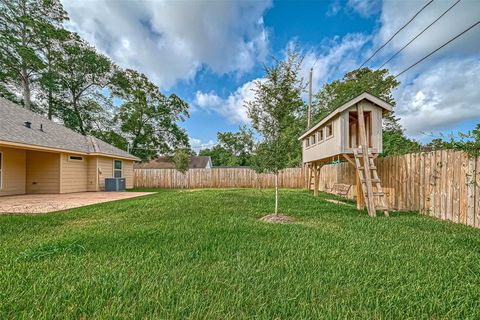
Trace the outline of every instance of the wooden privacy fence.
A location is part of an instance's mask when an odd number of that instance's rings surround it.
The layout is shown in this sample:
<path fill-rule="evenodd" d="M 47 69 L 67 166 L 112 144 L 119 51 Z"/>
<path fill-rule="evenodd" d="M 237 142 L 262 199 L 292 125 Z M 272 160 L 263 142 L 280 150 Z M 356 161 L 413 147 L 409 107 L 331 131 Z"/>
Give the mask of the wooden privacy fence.
<path fill-rule="evenodd" d="M 480 158 L 470 159 L 464 152 L 448 150 L 443 150 L 434 152 L 410 154 L 385 158 L 379 158 L 375 160 L 379 176 L 390 208 L 405 211 L 416 211 L 442 219 L 477 227 L 480 227 Z M 274 187 L 274 176 L 270 174 L 257 174 L 254 170 L 245 168 L 214 168 L 212 169 L 191 169 L 184 175 L 173 169 L 135 169 L 134 176 L 135 187 L 164 188 L 268 188 Z M 352 165 L 345 163 L 326 165 L 321 168 L 319 190 L 331 193 L 337 183 L 353 185 L 346 196 L 353 200 L 356 194 L 355 185 L 355 171 Z M 283 171 L 279 177 L 279 186 L 286 188 L 305 188 L 305 171 L 300 168 L 291 168 Z"/>
<path fill-rule="evenodd" d="M 274 187 L 274 174 L 258 174 L 254 170 L 247 168 L 214 168 L 210 169 L 191 169 L 183 174 L 174 169 L 134 169 L 134 187 L 159 188 L 269 188 Z M 288 168 L 279 173 L 279 186 L 285 188 L 301 188 L 305 185 L 304 178 L 304 170 L 300 168 Z"/>
<path fill-rule="evenodd" d="M 480 227 L 480 158 L 470 159 L 466 153 L 452 150 L 442 150 L 425 153 L 419 153 L 383 158 L 379 158 L 375 160 L 382 186 L 387 196 L 389 207 L 396 210 L 415 211 L 442 219 L 477 227 Z M 355 170 L 348 162 L 335 165 L 327 165 L 321 168 L 319 189 L 326 192 L 330 192 L 336 183 L 344 183 L 353 185 L 348 194 L 348 198 L 353 199 L 356 193 L 355 186 Z"/>

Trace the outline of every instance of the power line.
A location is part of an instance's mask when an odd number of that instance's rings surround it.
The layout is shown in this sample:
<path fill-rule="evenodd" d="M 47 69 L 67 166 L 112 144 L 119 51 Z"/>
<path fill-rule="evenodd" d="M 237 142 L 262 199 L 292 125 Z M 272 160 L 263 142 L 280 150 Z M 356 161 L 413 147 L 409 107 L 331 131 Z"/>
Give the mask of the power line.
<path fill-rule="evenodd" d="M 377 70 L 380 69 L 392 60 L 408 46 L 420 36 L 434 24 L 438 21 L 447 13 L 461 1 L 462 0 L 457 0 L 456 2 L 445 11 L 436 19 L 430 24 L 425 28 L 411 40 L 400 49 L 379 67 L 378 68 Z"/>
<path fill-rule="evenodd" d="M 480 20 L 479 20 L 468 28 L 463 31 L 445 43 L 444 44 L 428 54 L 413 64 L 396 75 L 395 74 L 395 78 L 399 77 L 401 75 L 412 68 L 426 59 L 435 53 L 467 32 L 475 27 L 480 24 Z"/>
<path fill-rule="evenodd" d="M 367 63 L 382 49 L 399 33 L 415 19 L 423 10 L 431 4 L 434 0 L 431 0 L 423 6 L 412 18 L 399 29 L 381 46 L 365 61 L 361 64 L 359 68 L 363 67 L 366 63 Z"/>

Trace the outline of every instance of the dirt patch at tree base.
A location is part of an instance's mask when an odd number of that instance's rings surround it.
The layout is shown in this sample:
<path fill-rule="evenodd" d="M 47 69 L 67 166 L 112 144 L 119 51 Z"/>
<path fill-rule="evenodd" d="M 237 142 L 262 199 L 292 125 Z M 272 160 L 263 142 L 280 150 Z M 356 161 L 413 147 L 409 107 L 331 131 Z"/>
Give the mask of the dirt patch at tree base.
<path fill-rule="evenodd" d="M 291 217 L 285 215 L 279 214 L 270 214 L 265 216 L 264 216 L 259 219 L 261 221 L 272 223 L 290 223 L 294 222 L 294 219 Z"/>

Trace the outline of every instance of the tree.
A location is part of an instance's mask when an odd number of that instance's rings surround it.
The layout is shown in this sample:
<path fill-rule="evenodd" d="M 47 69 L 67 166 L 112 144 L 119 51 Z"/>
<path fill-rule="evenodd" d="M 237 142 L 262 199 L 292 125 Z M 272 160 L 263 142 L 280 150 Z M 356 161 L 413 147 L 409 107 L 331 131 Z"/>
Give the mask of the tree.
<path fill-rule="evenodd" d="M 32 107 L 31 99 L 33 83 L 37 81 L 38 75 L 45 65 L 38 49 L 43 47 L 42 38 L 39 36 L 46 26 L 59 25 L 66 19 L 66 14 L 60 1 L 56 0 L 0 0 L 0 69 L 2 69 L 2 77 L 0 80 L 4 83 L 13 84 L 20 89 L 22 93 L 24 106 L 28 109 Z"/>
<path fill-rule="evenodd" d="M 249 116 L 252 121 L 252 126 L 261 135 L 261 140 L 255 147 L 254 167 L 259 172 L 272 172 L 275 176 L 275 214 L 278 214 L 278 175 L 279 171 L 293 164 L 298 164 L 300 159 L 300 145 L 297 139 L 305 125 L 304 117 L 305 111 L 305 105 L 301 98 L 304 86 L 298 75 L 302 60 L 297 53 L 289 51 L 286 59 L 275 63 L 272 67 L 265 66 L 265 78 L 255 82 L 254 95 L 253 99 L 245 104 Z"/>
<path fill-rule="evenodd" d="M 119 107 L 115 120 L 131 145 L 131 153 L 145 160 L 151 159 L 161 154 L 171 154 L 175 149 L 189 147 L 188 137 L 184 129 L 180 128 L 176 123 L 188 116 L 188 105 L 174 94 L 167 97 L 160 92 L 159 88 L 148 79 L 145 75 L 129 69 L 129 70 L 116 72 L 112 80 L 111 86 L 112 94 L 122 101 Z"/>
<path fill-rule="evenodd" d="M 39 85 L 39 89 L 38 98 L 44 101 L 44 103 L 48 119 L 52 120 L 53 116 L 57 114 L 61 101 L 60 95 L 61 91 L 59 70 L 57 64 L 61 60 L 64 53 L 63 49 L 63 45 L 68 39 L 72 37 L 71 33 L 61 27 L 49 24 L 45 24 L 39 33 L 39 37 L 43 45 L 39 50 L 43 58 L 44 64 L 44 68 L 41 70 L 38 81 Z"/>
<path fill-rule="evenodd" d="M 208 148 L 200 150 L 199 155 L 202 156 L 209 156 L 211 157 L 212 165 L 215 166 L 228 166 L 229 164 L 228 159 L 230 159 L 232 155 L 223 147 L 221 145 L 217 144 L 211 148 Z"/>
<path fill-rule="evenodd" d="M 370 93 L 389 103 L 394 106 L 396 103 L 392 95 L 392 91 L 400 84 L 394 76 L 390 75 L 387 69 L 375 70 L 375 71 L 366 67 L 346 73 L 341 79 L 324 85 L 320 91 L 315 95 L 314 121 L 319 121 L 346 102 L 365 92 Z M 419 143 L 406 137 L 403 129 L 393 111 L 384 118 L 383 137 L 383 151 L 382 156 L 397 155 L 419 151 L 420 147 Z"/>
<path fill-rule="evenodd" d="M 315 100 L 314 117 L 315 121 L 319 121 L 346 102 L 365 92 L 367 92 L 395 106 L 395 102 L 391 92 L 401 84 L 396 80 L 394 76 L 390 75 L 387 69 L 383 69 L 374 71 L 366 67 L 346 73 L 341 79 L 324 85 L 320 91 L 315 96 Z"/>
<path fill-rule="evenodd" d="M 459 139 L 457 140 L 451 138 L 451 144 L 455 149 L 465 151 L 471 158 L 480 157 L 480 124 L 479 122 L 473 130 L 466 133 L 459 133 Z"/>
<path fill-rule="evenodd" d="M 190 150 L 187 148 L 180 148 L 176 149 L 174 154 L 172 158 L 172 160 L 175 165 L 176 170 L 184 174 L 188 171 L 190 158 L 191 154 L 190 155 Z"/>
<path fill-rule="evenodd" d="M 238 132 L 218 132 L 217 135 L 218 144 L 210 149 L 205 149 L 200 151 L 199 155 L 210 156 L 212 160 L 212 164 L 215 166 L 250 166 L 253 151 L 255 143 L 252 130 L 247 128 L 246 126 L 241 126 Z"/>
<path fill-rule="evenodd" d="M 101 105 L 95 100 L 99 97 L 98 90 L 105 87 L 109 83 L 112 76 L 113 65 L 108 58 L 100 54 L 92 47 L 81 39 L 75 34 L 71 34 L 70 39 L 63 44 L 63 54 L 59 56 L 56 63 L 58 72 L 58 84 L 61 90 L 62 100 L 59 106 L 62 120 L 66 126 L 84 135 L 88 134 L 93 129 L 93 123 L 101 116 L 108 117 Z"/>

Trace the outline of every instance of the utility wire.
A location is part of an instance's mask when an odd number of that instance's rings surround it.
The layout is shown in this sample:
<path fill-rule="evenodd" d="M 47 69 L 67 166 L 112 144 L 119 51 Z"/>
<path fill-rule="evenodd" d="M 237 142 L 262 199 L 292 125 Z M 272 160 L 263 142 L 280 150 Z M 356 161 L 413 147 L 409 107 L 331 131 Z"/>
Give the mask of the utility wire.
<path fill-rule="evenodd" d="M 411 40 L 406 44 L 399 50 L 386 61 L 380 66 L 377 70 L 382 68 L 383 67 L 389 62 L 392 60 L 407 47 L 420 36 L 434 24 L 438 21 L 447 13 L 461 1 L 462 0 L 457 0 L 456 2 L 445 11 L 437 18 L 430 24 L 425 28 Z"/>
<path fill-rule="evenodd" d="M 431 0 L 423 6 L 412 18 L 399 29 L 381 46 L 365 61 L 360 65 L 359 69 L 365 65 L 367 63 L 382 49 L 399 33 L 415 19 L 423 10 L 431 4 L 434 0 Z"/>
<path fill-rule="evenodd" d="M 422 58 L 393 77 L 397 78 L 398 77 L 415 66 L 423 61 L 438 51 L 461 36 L 475 27 L 480 24 L 480 20 L 479 20 L 468 28 L 463 31 L 454 37 L 452 38 L 441 46 L 431 52 Z"/>

